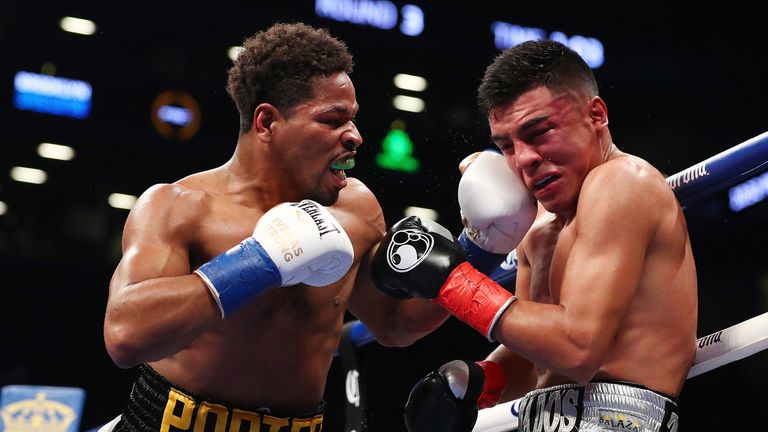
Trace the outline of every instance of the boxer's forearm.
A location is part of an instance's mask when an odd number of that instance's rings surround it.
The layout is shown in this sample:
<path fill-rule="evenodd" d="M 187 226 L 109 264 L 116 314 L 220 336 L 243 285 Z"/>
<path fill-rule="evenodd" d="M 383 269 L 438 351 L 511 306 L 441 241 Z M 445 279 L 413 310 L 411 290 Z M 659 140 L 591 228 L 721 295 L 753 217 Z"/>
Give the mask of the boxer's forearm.
<path fill-rule="evenodd" d="M 196 274 L 181 276 L 156 278 L 122 287 L 117 294 L 110 298 L 107 308 L 104 329 L 105 344 L 110 356 L 118 366 L 127 368 L 149 361 L 157 360 L 173 354 L 187 346 L 203 332 L 222 320 L 219 309 L 209 292 L 208 288 Z"/>

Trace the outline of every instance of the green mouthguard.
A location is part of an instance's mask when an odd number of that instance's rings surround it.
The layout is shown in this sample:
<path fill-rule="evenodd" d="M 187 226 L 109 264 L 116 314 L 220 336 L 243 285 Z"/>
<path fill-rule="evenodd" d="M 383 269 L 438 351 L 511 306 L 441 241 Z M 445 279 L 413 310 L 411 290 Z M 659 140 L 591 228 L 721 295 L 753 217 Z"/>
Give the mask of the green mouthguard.
<path fill-rule="evenodd" d="M 339 169 L 341 170 L 354 168 L 355 164 L 355 162 L 354 158 L 350 157 L 333 163 L 330 167 L 334 169 Z"/>

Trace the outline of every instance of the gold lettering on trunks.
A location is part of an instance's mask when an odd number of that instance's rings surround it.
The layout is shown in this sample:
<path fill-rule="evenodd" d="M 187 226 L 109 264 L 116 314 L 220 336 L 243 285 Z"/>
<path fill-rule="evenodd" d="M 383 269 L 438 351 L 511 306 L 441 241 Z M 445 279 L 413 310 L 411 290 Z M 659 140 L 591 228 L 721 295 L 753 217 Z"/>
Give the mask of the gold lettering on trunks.
<path fill-rule="evenodd" d="M 323 420 L 323 415 L 318 415 L 313 418 L 311 424 L 310 428 L 310 432 L 322 432 Z"/>
<path fill-rule="evenodd" d="M 207 402 L 197 402 L 192 398 L 173 388 L 168 392 L 168 401 L 165 407 L 159 432 L 178 432 L 182 431 L 191 432 L 322 432 L 324 414 L 319 414 L 309 418 L 283 418 L 235 408 L 230 409 L 224 405 Z"/>
<path fill-rule="evenodd" d="M 213 413 L 216 417 L 214 432 L 226 432 L 228 416 L 228 411 L 226 407 L 221 405 L 208 403 L 209 402 L 202 402 L 199 406 L 195 422 L 194 432 L 205 432 L 205 426 L 209 413 Z"/>
<path fill-rule="evenodd" d="M 269 430 L 263 432 L 280 432 L 282 428 L 287 427 L 290 422 L 288 419 L 275 417 L 264 415 L 263 418 L 263 424 L 270 426 Z"/>
<path fill-rule="evenodd" d="M 168 401 L 165 408 L 160 428 L 160 432 L 169 432 L 171 426 L 182 430 L 186 430 L 190 427 L 195 405 L 195 401 L 191 398 L 180 392 L 172 388 L 169 392 L 168 397 Z M 174 413 L 174 412 L 179 403 L 182 410 L 179 416 Z"/>
<path fill-rule="evenodd" d="M 293 419 L 292 423 L 291 432 L 301 432 L 302 427 L 303 428 L 307 428 L 308 430 L 311 426 L 312 419 Z"/>
<path fill-rule="evenodd" d="M 247 421 L 249 424 L 249 428 L 245 432 L 259 432 L 260 428 L 261 420 L 259 414 L 248 411 L 237 409 L 233 409 L 232 418 L 229 430 L 232 432 L 240 432 L 241 424 L 243 421 Z"/>

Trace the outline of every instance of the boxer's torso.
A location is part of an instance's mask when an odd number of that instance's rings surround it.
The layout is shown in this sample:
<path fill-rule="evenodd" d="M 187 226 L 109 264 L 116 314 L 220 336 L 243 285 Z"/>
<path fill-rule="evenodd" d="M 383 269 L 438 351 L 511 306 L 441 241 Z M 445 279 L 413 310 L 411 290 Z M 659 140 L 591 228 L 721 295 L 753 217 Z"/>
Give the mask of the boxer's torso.
<path fill-rule="evenodd" d="M 356 194 L 371 192 L 351 178 L 350 185 L 341 192 L 339 200 L 331 207 L 331 211 L 344 227 L 352 242 L 355 252 L 355 261 L 349 273 L 338 282 L 326 287 L 313 287 L 302 285 L 277 288 L 259 295 L 235 314 L 222 320 L 183 349 L 169 357 L 149 364 L 159 373 L 172 382 L 199 394 L 233 404 L 247 406 L 266 406 L 282 412 L 305 412 L 317 406 L 322 397 L 327 374 L 339 341 L 346 306 L 361 258 L 378 236 L 376 229 L 367 225 L 359 209 L 353 208 Z M 182 181 L 180 185 L 187 196 L 182 196 L 176 210 L 187 215 L 178 219 L 186 225 L 177 230 L 187 237 L 191 271 L 251 235 L 258 220 L 269 209 L 249 206 L 236 195 L 229 195 L 199 188 L 200 181 L 187 184 Z"/>
<path fill-rule="evenodd" d="M 594 379 L 609 379 L 636 382 L 656 391 L 676 396 L 684 381 L 694 353 L 695 341 L 696 280 L 693 259 L 682 212 L 668 207 L 678 207 L 673 193 L 658 192 L 659 214 L 663 215 L 650 241 L 636 292 L 609 351 Z M 526 254 L 531 267 L 531 300 L 544 303 L 559 304 L 565 270 L 571 250 L 578 239 L 577 223 L 600 223 L 600 221 L 579 221 L 578 216 L 567 223 L 551 214 L 543 214 L 532 227 L 527 244 Z M 567 378 L 540 368 L 537 388 L 572 382 Z"/>

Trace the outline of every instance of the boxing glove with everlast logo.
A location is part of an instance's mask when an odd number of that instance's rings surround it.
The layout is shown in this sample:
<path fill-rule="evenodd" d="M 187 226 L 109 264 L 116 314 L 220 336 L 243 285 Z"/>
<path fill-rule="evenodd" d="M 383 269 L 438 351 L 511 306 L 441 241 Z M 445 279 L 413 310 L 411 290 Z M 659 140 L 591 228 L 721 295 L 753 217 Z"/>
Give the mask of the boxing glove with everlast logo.
<path fill-rule="evenodd" d="M 282 203 L 267 211 L 259 220 L 252 235 L 232 248 L 199 267 L 195 272 L 200 276 L 209 288 L 222 312 L 222 317 L 229 315 L 259 294 L 268 289 L 302 283 L 313 286 L 324 286 L 336 282 L 346 274 L 352 265 L 354 253 L 351 242 L 341 225 L 324 206 L 310 200 L 304 200 L 297 203 Z"/>
<path fill-rule="evenodd" d="M 513 295 L 473 267 L 467 260 L 464 250 L 448 230 L 434 222 L 411 216 L 400 221 L 389 230 L 374 256 L 372 263 L 372 279 L 379 290 L 398 298 L 418 297 L 432 300 L 484 335 L 490 340 L 493 327 L 500 316 L 515 299 Z"/>

